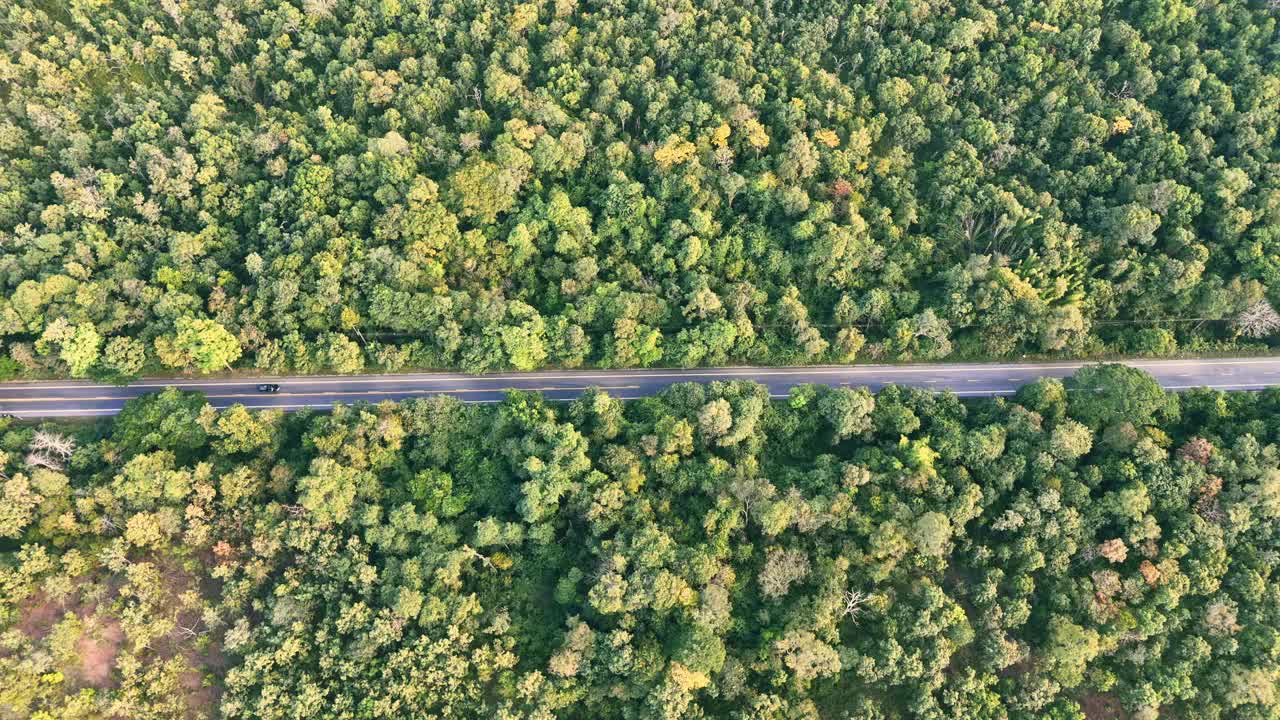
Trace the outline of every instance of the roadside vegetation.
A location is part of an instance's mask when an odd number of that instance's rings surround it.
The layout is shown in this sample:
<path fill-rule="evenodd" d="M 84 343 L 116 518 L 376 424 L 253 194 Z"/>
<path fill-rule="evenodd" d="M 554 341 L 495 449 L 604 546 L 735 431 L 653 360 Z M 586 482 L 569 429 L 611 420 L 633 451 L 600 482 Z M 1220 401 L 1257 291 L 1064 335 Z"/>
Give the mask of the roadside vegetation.
<path fill-rule="evenodd" d="M 802 388 L 777 403 L 756 383 L 677 385 L 653 398 L 624 403 L 598 392 L 561 405 L 524 393 L 487 407 L 438 398 L 292 414 L 210 409 L 201 397 L 172 390 L 134 402 L 117 418 L 92 425 L 0 425 L 0 718 L 449 718 L 982 720 L 1271 719 L 1279 713 L 1280 392 L 1166 394 L 1140 371 L 1105 365 L 1026 386 L 1014 398 L 965 401 L 912 389 Z"/>
<path fill-rule="evenodd" d="M 9 1 L 0 25 L 0 375 L 125 377 L 143 372 L 248 369 L 273 372 L 676 365 L 1000 358 L 1028 353 L 1091 356 L 1268 349 L 1274 345 L 1280 287 L 1280 73 L 1275 45 L 1280 9 L 1269 0 L 1114 0 L 695 2 L 233 0 Z"/>

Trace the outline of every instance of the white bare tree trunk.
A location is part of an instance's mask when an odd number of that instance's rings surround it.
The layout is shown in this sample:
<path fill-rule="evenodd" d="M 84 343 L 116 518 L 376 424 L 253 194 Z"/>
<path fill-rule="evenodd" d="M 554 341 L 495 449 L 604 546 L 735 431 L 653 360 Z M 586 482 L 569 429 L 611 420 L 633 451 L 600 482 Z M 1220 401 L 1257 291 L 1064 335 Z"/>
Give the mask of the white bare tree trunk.
<path fill-rule="evenodd" d="M 1271 334 L 1280 328 L 1280 315 L 1266 299 L 1257 302 L 1250 306 L 1238 315 L 1235 321 L 1236 326 L 1241 334 L 1252 338 L 1261 338 Z"/>

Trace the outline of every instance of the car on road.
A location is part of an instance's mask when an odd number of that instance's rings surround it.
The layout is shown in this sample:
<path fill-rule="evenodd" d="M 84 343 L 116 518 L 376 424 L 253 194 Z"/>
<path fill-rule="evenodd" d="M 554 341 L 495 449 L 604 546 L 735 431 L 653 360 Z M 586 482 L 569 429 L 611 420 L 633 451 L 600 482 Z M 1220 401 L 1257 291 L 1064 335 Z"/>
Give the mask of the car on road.
<path fill-rule="evenodd" d="M 263 383 L 257 385 L 257 391 L 261 393 L 275 393 L 279 391 L 281 385 L 273 383 Z"/>
<path fill-rule="evenodd" d="M 0 413 L 0 419 L 15 419 L 18 417 L 11 413 Z"/>

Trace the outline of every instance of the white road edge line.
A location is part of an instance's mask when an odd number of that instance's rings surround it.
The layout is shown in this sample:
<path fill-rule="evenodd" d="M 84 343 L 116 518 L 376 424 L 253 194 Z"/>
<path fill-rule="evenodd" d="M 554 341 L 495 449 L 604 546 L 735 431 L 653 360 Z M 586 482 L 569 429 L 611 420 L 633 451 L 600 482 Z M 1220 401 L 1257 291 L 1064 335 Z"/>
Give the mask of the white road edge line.
<path fill-rule="evenodd" d="M 17 416 L 18 420 L 62 416 L 88 416 L 117 414 L 122 407 L 103 408 L 68 408 L 29 412 L 23 412 Z M 343 402 L 342 397 L 331 400 L 308 403 L 252 404 L 218 402 L 210 404 L 217 409 L 225 409 L 237 404 L 243 404 L 246 409 L 260 410 L 271 409 L 331 409 L 335 403 Z M 1161 385 L 1168 390 L 1184 390 L 1200 388 L 1224 390 L 1263 390 L 1273 386 L 1266 383 L 1203 383 L 1197 384 Z M 951 393 L 957 396 L 999 396 L 1016 394 L 1016 389 L 963 390 L 952 388 L 927 388 L 917 384 L 911 386 L 937 393 Z M 459 389 L 412 389 L 408 390 L 388 390 L 386 400 L 392 394 L 432 395 L 449 395 Z M 464 396 L 454 398 L 464 403 L 477 404 L 501 403 L 503 399 L 470 399 Z M 587 388 L 555 388 L 542 390 L 543 394 L 572 392 L 578 393 Z M 618 400 L 637 400 L 654 395 L 613 395 Z M 474 389 L 469 392 L 504 392 L 521 388 Z M 770 398 L 785 399 L 791 397 L 790 393 L 770 392 Z M 567 402 L 574 398 L 546 396 L 547 400 L 553 402 Z M 626 386 L 613 389 L 638 389 L 639 386 Z M 378 391 L 365 391 L 359 394 L 375 395 Z M 125 401 L 132 397 L 106 399 Z M 70 397 L 66 401 L 74 401 L 78 398 Z M 394 400 L 399 401 L 414 398 L 400 398 Z M 362 398 L 353 402 L 363 402 Z"/>
<path fill-rule="evenodd" d="M 873 374 L 884 375 L 930 372 L 935 373 L 963 373 L 1016 370 L 1044 371 L 1071 370 L 1108 361 L 1091 361 L 1040 365 L 1015 363 L 997 364 L 881 365 L 826 366 L 775 368 L 732 367 L 728 368 L 700 368 L 684 370 L 637 370 L 624 372 L 566 371 L 548 371 L 544 373 L 485 375 L 469 375 L 458 373 L 432 373 L 335 376 L 331 375 L 299 376 L 249 377 L 242 380 L 148 379 L 126 386 L 137 388 L 250 386 L 262 382 L 286 382 L 312 385 L 460 381 L 474 383 L 553 380 L 711 378 L 853 375 Z M 1214 360 L 1127 361 L 1122 364 L 1140 368 L 1174 368 L 1186 365 L 1195 365 L 1205 369 L 1226 366 L 1280 363 L 1280 358 L 1258 358 L 1252 359 Z M 39 387 L 43 389 L 120 389 L 117 385 L 85 383 L 50 385 L 27 383 L 0 383 L 0 387 Z"/>

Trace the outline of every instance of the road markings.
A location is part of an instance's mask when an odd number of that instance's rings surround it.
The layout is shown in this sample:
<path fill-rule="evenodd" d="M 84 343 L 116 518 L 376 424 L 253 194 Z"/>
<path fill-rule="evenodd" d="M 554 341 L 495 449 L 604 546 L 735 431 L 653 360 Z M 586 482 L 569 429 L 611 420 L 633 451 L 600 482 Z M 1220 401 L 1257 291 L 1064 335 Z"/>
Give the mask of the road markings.
<path fill-rule="evenodd" d="M 581 372 L 550 371 L 543 373 L 480 375 L 468 375 L 457 373 L 393 374 L 374 376 L 289 376 L 220 380 L 147 380 L 127 386 L 132 388 L 201 387 L 249 386 L 262 381 L 312 385 L 437 382 L 457 381 L 472 383 L 551 380 L 675 379 L 851 375 L 888 375 L 949 372 L 959 373 L 1010 370 L 1033 371 L 1072 371 L 1099 361 L 1051 364 L 1007 363 L 1000 364 L 898 365 L 824 366 L 777 368 L 734 367 L 679 370 L 640 370 L 617 372 Z M 1256 358 L 1258 359 L 1137 361 L 1125 362 L 1128 366 L 1151 369 L 1156 375 L 1163 369 L 1192 365 L 1202 370 L 1230 366 L 1280 363 L 1278 358 Z M 47 389 L 114 389 L 120 386 L 86 383 L 66 383 L 58 385 L 26 384 L 10 384 L 14 388 L 26 386 Z"/>
<path fill-rule="evenodd" d="M 1221 383 L 1219 384 L 1172 385 L 1161 386 L 1165 389 L 1172 390 L 1181 390 L 1205 388 L 1210 389 L 1239 389 L 1260 390 L 1269 388 L 1274 386 L 1264 383 Z"/>
<path fill-rule="evenodd" d="M 38 415 L 15 417 L 19 421 L 48 417 L 65 416 L 69 417 L 86 416 L 113 415 L 119 413 L 121 408 L 73 408 L 71 409 L 53 409 L 40 411 Z M 316 402 L 312 403 L 251 404 L 242 405 L 247 409 L 254 410 L 298 410 L 303 409 L 332 410 L 335 402 Z M 968 390 L 942 389 L 929 391 L 938 394 L 951 394 L 961 397 L 978 397 L 1007 396 L 1016 394 L 1016 389 Z M 1179 390 L 1206 387 L 1212 389 L 1221 389 L 1260 390 L 1271 386 L 1264 384 L 1219 384 L 1217 385 L 1188 385 L 1166 386 L 1166 389 Z M 472 398 L 463 397 L 456 399 L 466 404 L 494 404 L 503 402 L 503 399 Z M 653 396 L 649 395 L 617 395 L 614 399 L 628 401 L 644 399 Z M 772 399 L 790 399 L 790 393 L 769 393 Z M 544 399 L 549 402 L 569 402 L 575 398 L 561 398 L 549 397 Z M 216 403 L 210 403 L 215 409 L 224 410 L 235 404 Z M 449 395 L 449 391 L 430 391 L 436 395 Z"/>
<path fill-rule="evenodd" d="M 530 388 L 437 388 L 352 391 L 326 391 L 295 393 L 250 393 L 206 395 L 207 400 L 254 398 L 264 399 L 268 397 L 294 398 L 311 397 L 380 396 L 426 394 L 483 393 L 506 392 L 513 390 L 545 392 L 584 391 L 592 386 L 546 386 Z M 0 398 L 0 402 L 79 402 L 125 401 L 135 399 L 140 396 L 130 395 L 125 396 L 71 397 L 9 398 Z M 639 389 L 640 385 L 626 385 L 601 389 L 618 389 L 622 390 Z"/>
<path fill-rule="evenodd" d="M 858 384 L 877 388 L 893 383 L 964 396 L 989 396 L 1014 394 L 1008 387 L 1032 382 L 1036 376 L 1007 377 L 1002 388 L 997 374 L 1000 370 L 1059 377 L 1090 363 L 983 364 L 765 368 L 742 367 L 677 370 L 600 371 L 559 371 L 472 376 L 455 373 L 432 373 L 366 376 L 315 376 L 210 380 L 145 380 L 129 387 L 65 381 L 54 383 L 0 383 L 0 407 L 26 408 L 31 417 L 66 415 L 90 416 L 115 414 L 123 403 L 148 390 L 171 387 L 217 393 L 206 396 L 215 407 L 227 407 L 230 400 L 244 399 L 249 409 L 331 408 L 334 401 L 351 403 L 438 395 L 454 397 L 463 402 L 491 403 L 503 401 L 494 397 L 515 390 L 542 392 L 548 401 L 563 402 L 593 386 L 615 394 L 616 399 L 631 400 L 652 395 L 673 383 L 755 379 L 770 386 L 771 397 L 788 398 L 790 388 L 809 383 L 848 386 Z M 1129 366 L 1148 369 L 1168 390 L 1185 390 L 1198 387 L 1226 390 L 1259 390 L 1276 383 L 1270 379 L 1280 374 L 1280 358 L 1127 362 Z M 249 391 L 260 382 L 286 383 L 284 392 L 271 395 Z M 75 390 L 91 396 L 78 398 L 73 394 L 49 396 L 59 390 Z M 67 407 L 79 404 L 109 404 L 113 407 Z M 986 389 L 957 389 L 982 382 Z M 27 393 L 42 395 L 38 397 L 12 396 Z M 609 383 L 627 381 L 634 384 L 616 385 Z M 1175 378 L 1190 382 L 1175 385 Z M 1264 366 L 1246 370 L 1244 366 Z"/>
<path fill-rule="evenodd" d="M 123 401 L 133 399 L 138 396 L 103 396 L 101 397 L 63 397 L 29 398 L 18 397 L 12 398 L 0 398 L 0 402 L 7 403 L 40 402 L 77 402 Z"/>
<path fill-rule="evenodd" d="M 38 415 L 33 415 L 29 417 L 16 414 L 14 419 L 21 421 L 23 420 L 57 416 L 79 416 L 102 415 L 114 415 L 120 412 L 121 408 L 89 408 L 87 409 L 61 409 L 40 411 Z"/>

